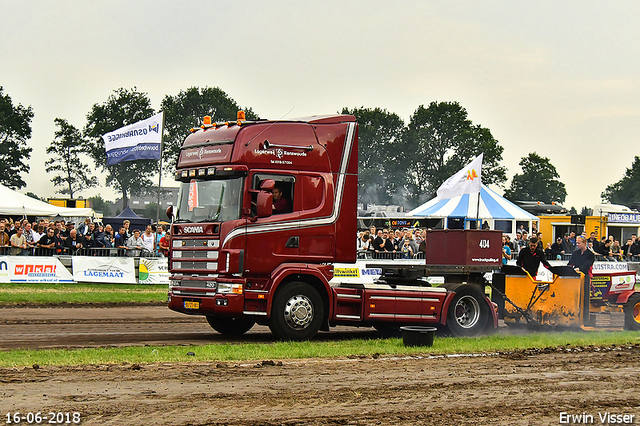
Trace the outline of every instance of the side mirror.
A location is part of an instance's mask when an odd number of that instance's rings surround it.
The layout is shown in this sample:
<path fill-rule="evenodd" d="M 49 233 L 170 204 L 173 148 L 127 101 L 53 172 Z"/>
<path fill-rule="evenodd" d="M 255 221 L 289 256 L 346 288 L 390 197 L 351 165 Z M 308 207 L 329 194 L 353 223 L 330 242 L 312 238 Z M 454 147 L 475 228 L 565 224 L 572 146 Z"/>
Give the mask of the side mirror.
<path fill-rule="evenodd" d="M 166 210 L 166 214 L 169 219 L 169 220 L 173 220 L 173 206 L 169 206 Z"/>
<path fill-rule="evenodd" d="M 273 203 L 273 196 L 271 192 L 260 191 L 257 195 L 257 201 L 256 205 L 257 211 L 256 210 L 257 217 L 269 217 L 272 215 Z"/>
<path fill-rule="evenodd" d="M 273 190 L 275 186 L 275 181 L 271 179 L 267 179 L 263 181 L 262 181 L 260 185 L 260 189 L 263 191 L 269 191 L 269 192 Z"/>

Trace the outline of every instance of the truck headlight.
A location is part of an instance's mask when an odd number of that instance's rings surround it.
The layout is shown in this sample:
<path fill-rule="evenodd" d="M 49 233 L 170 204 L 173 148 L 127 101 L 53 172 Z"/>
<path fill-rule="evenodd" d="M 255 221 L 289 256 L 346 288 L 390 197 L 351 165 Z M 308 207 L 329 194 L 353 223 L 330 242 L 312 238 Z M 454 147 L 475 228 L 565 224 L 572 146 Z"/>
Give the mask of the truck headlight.
<path fill-rule="evenodd" d="M 241 284 L 219 283 L 218 284 L 218 293 L 226 294 L 231 293 L 238 294 L 242 294 L 243 292 L 242 286 Z"/>

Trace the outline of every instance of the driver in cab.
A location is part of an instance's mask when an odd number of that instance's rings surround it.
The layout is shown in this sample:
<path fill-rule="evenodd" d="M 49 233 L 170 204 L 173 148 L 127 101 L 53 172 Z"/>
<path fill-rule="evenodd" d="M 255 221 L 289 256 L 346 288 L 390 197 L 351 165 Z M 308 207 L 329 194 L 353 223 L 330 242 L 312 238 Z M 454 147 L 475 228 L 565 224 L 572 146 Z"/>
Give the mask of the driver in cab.
<path fill-rule="evenodd" d="M 283 192 L 281 188 L 277 186 L 272 190 L 273 200 L 273 204 L 272 208 L 273 214 L 277 214 L 288 213 L 292 211 L 290 202 L 283 196 Z"/>

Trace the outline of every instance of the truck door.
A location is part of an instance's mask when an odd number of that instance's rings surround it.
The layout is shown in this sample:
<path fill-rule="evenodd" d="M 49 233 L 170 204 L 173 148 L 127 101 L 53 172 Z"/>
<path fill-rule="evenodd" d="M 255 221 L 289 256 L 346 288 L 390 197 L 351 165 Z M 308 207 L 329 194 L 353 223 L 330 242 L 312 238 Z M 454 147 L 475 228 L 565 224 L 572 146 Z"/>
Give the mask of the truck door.
<path fill-rule="evenodd" d="M 274 197 L 274 209 L 270 217 L 259 218 L 255 221 L 248 221 L 246 235 L 247 240 L 245 252 L 245 269 L 253 273 L 267 273 L 273 271 L 279 264 L 297 261 L 299 252 L 299 213 L 296 209 L 295 191 L 296 179 L 295 174 L 255 173 L 251 177 L 251 189 L 259 189 L 261 182 L 267 179 L 275 180 Z"/>

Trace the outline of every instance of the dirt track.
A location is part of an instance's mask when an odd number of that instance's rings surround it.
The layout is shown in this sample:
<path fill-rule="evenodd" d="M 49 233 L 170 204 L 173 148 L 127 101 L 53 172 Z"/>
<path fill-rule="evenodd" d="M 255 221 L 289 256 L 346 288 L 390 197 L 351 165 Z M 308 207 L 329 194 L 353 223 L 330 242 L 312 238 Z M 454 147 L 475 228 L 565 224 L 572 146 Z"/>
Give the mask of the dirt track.
<path fill-rule="evenodd" d="M 7 412 L 80 412 L 84 425 L 266 425 L 490 425 L 559 425 L 561 412 L 592 415 L 596 424 L 601 424 L 597 414 L 605 412 L 634 415 L 634 424 L 640 424 L 640 343 L 628 347 L 563 349 L 472 357 L 429 358 L 395 358 L 279 361 L 275 360 L 259 360 L 241 365 L 208 363 L 136 365 L 113 365 L 0 369 L 0 414 L 5 422 Z M 0 310 L 5 325 L 12 325 L 6 310 Z M 259 330 L 251 339 L 266 339 Z M 199 323 L 181 323 L 197 329 Z M 58 324 L 74 329 L 76 324 Z"/>

